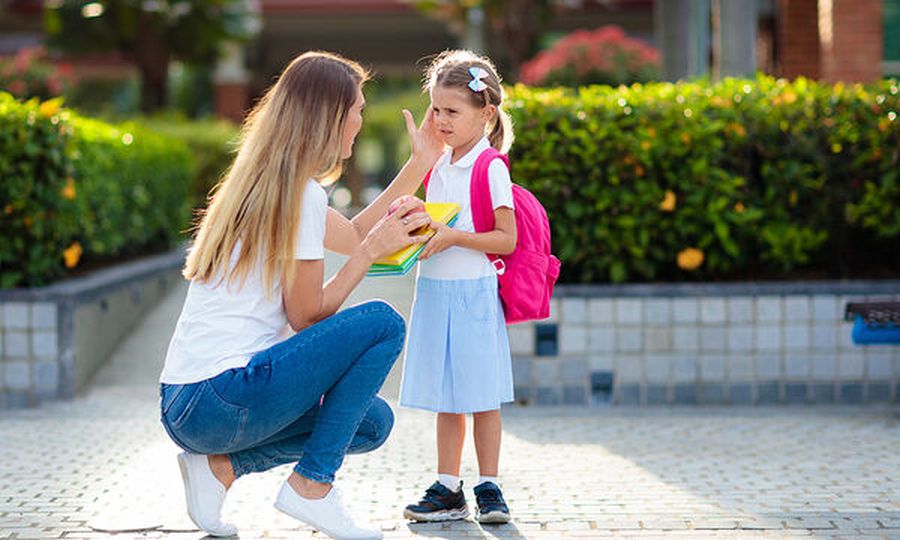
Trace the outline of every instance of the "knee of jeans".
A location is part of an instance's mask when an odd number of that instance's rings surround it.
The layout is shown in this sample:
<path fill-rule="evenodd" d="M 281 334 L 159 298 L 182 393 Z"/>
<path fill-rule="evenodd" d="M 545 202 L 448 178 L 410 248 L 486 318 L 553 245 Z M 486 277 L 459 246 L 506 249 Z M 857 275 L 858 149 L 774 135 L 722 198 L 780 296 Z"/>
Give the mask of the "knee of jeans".
<path fill-rule="evenodd" d="M 372 440 L 372 450 L 376 449 L 384 444 L 388 438 L 392 430 L 394 423 L 394 414 L 388 403 L 381 398 L 376 396 L 365 417 L 376 427 Z"/>
<path fill-rule="evenodd" d="M 377 309 L 374 310 L 380 315 L 378 321 L 382 323 L 388 338 L 389 339 L 397 339 L 401 341 L 405 338 L 406 326 L 405 320 L 395 308 L 385 301 L 381 300 L 373 300 L 367 304 Z"/>

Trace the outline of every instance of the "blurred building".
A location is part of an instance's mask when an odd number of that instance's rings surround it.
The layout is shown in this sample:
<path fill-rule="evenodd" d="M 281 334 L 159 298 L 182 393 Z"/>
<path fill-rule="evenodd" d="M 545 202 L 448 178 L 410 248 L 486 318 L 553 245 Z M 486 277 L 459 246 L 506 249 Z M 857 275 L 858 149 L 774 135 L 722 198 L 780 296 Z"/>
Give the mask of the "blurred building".
<path fill-rule="evenodd" d="M 653 43 L 662 51 L 664 77 L 671 80 L 700 75 L 752 75 L 756 70 L 784 77 L 804 76 L 829 81 L 871 81 L 885 75 L 900 75 L 900 0 L 559 0 L 544 32 L 547 41 L 572 30 L 612 24 L 621 26 L 627 33 Z M 260 6 L 263 23 L 259 37 L 251 44 L 229 46 L 216 74 L 216 110 L 223 116 L 239 119 L 255 95 L 260 95 L 289 60 L 303 50 L 320 49 L 338 52 L 368 65 L 383 78 L 415 78 L 421 71 L 423 59 L 448 47 L 458 46 L 464 36 L 443 22 L 422 14 L 406 0 L 261 0 Z M 42 0 L 0 0 L 0 55 L 14 54 L 17 49 L 42 43 Z M 112 55 L 98 55 L 74 63 L 78 74 L 109 75 L 131 73 L 127 59 Z M 504 66 L 503 44 L 488 30 L 484 32 L 484 44 L 494 59 Z"/>
<path fill-rule="evenodd" d="M 559 2 L 544 32 L 550 37 L 581 28 L 594 28 L 611 23 L 622 27 L 628 34 L 644 39 L 661 49 L 665 76 L 671 80 L 711 73 L 715 76 L 749 76 L 758 71 L 790 78 L 801 76 L 833 82 L 838 80 L 870 82 L 886 75 L 900 75 L 900 0 L 568 0 Z M 423 16 L 404 0 L 263 0 L 264 30 L 248 58 L 254 67 L 250 94 L 258 94 L 297 51 L 315 48 L 337 51 L 370 64 L 379 74 L 398 75 L 419 72 L 422 58 L 448 47 L 457 46 L 462 36 L 451 33 L 445 23 Z M 503 46 L 487 32 L 485 43 L 493 58 L 503 65 Z"/>
<path fill-rule="evenodd" d="M 45 0 L 0 0 L 0 57 L 15 55 L 20 49 L 44 46 L 43 6 Z M 129 59 L 118 53 L 109 53 L 83 55 L 76 58 L 66 58 L 66 63 L 71 64 L 77 77 L 92 79 L 123 79 L 138 73 Z"/>
<path fill-rule="evenodd" d="M 760 71 L 787 78 L 801 76 L 828 81 L 871 82 L 884 76 L 900 74 L 900 0 L 656 0 L 656 37 L 663 57 L 665 78 L 674 79 L 711 73 L 715 76 L 748 75 Z"/>
<path fill-rule="evenodd" d="M 251 96 L 260 94 L 287 63 L 299 52 L 312 49 L 334 51 L 359 61 L 370 67 L 382 78 L 404 78 L 414 80 L 419 78 L 428 58 L 445 49 L 460 46 L 463 36 L 443 21 L 426 16 L 415 8 L 409 0 L 261 0 L 263 29 L 256 42 L 248 45 L 244 52 L 248 66 L 252 66 L 247 83 L 247 94 Z M 607 24 L 621 25 L 628 33 L 653 41 L 653 0 L 582 0 L 565 2 L 569 7 L 560 10 L 550 21 L 546 33 L 559 35 L 581 28 L 594 28 Z M 219 88 L 219 110 L 228 111 L 232 117 L 239 104 L 231 100 L 240 98 L 233 88 Z M 487 30 L 485 34 L 485 43 L 493 58 L 502 66 L 504 62 L 502 43 Z"/>

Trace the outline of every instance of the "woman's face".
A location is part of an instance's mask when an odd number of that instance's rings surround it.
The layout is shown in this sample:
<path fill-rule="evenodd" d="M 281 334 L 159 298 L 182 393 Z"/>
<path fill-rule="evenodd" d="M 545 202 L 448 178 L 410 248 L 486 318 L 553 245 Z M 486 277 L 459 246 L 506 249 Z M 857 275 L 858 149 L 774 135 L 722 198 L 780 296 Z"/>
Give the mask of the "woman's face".
<path fill-rule="evenodd" d="M 352 154 L 353 146 L 355 139 L 360 131 L 362 126 L 362 112 L 366 104 L 361 88 L 358 88 L 358 93 L 356 101 L 351 107 L 348 113 L 343 129 L 341 159 L 348 159 Z"/>

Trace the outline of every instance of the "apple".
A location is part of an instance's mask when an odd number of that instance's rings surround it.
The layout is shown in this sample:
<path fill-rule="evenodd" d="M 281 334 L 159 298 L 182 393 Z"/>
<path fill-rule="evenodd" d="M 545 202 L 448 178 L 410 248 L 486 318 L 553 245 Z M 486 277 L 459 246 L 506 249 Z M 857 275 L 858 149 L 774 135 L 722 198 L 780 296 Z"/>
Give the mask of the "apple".
<path fill-rule="evenodd" d="M 414 201 L 416 205 L 406 214 L 402 217 L 408 216 L 414 213 L 427 213 L 424 202 L 420 199 L 412 195 L 403 195 L 392 202 L 389 206 L 388 215 L 394 214 L 400 206 L 409 201 Z M 428 226 L 426 225 L 412 232 L 415 234 L 421 234 L 428 230 Z"/>
<path fill-rule="evenodd" d="M 413 209 L 408 212 L 404 217 L 416 212 L 425 212 L 425 206 L 423 201 L 412 195 L 404 195 L 394 200 L 389 206 L 388 213 L 390 215 L 396 212 L 399 207 L 409 201 L 413 201 L 417 204 Z"/>

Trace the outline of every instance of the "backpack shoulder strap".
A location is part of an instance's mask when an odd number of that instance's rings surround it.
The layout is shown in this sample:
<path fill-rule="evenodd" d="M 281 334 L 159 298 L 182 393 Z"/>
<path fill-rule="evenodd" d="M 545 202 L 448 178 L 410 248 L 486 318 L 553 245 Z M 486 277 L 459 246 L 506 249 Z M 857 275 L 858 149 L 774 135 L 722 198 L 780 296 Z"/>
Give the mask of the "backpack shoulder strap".
<path fill-rule="evenodd" d="M 473 169 L 470 184 L 470 192 L 471 208 L 475 233 L 488 232 L 494 230 L 495 222 L 489 179 L 489 166 L 493 160 L 499 158 L 509 167 L 508 157 L 491 147 L 482 152 L 476 160 Z M 505 263 L 495 254 L 485 254 L 498 274 L 502 275 L 505 271 Z"/>
<path fill-rule="evenodd" d="M 495 225 L 494 214 L 489 181 L 489 166 L 494 159 L 502 159 L 508 169 L 509 165 L 508 157 L 492 147 L 482 152 L 475 161 L 470 182 L 470 197 L 474 228 L 476 232 L 488 232 L 493 230 Z"/>

